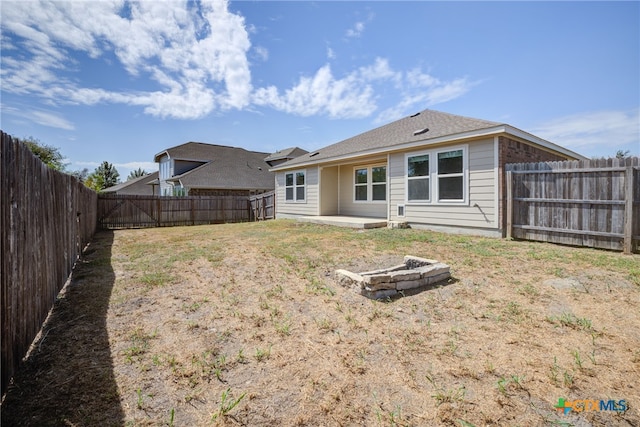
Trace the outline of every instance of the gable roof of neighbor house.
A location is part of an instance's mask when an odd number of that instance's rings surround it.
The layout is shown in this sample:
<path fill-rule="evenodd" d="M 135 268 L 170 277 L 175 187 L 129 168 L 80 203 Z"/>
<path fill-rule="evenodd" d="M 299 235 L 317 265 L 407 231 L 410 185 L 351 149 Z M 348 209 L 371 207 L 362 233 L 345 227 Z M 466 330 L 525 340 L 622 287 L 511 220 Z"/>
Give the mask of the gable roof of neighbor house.
<path fill-rule="evenodd" d="M 202 162 L 203 164 L 182 174 L 171 177 L 168 181 L 179 181 L 185 188 L 233 189 L 245 189 L 266 190 L 273 189 L 275 184 L 273 174 L 269 170 L 269 166 L 264 159 L 269 153 L 249 151 L 241 148 L 196 142 L 189 142 L 165 150 L 155 155 L 154 159 L 157 163 L 164 155 L 175 160 Z"/>
<path fill-rule="evenodd" d="M 101 193 L 110 193 L 136 195 L 153 195 L 153 184 L 157 184 L 159 172 L 157 171 L 137 178 L 131 179 L 119 184 L 103 189 Z"/>
<path fill-rule="evenodd" d="M 291 148 L 283 149 L 271 154 L 264 159 L 267 163 L 281 160 L 288 159 L 292 159 L 308 153 L 309 152 L 298 147 L 289 147 Z"/>
<path fill-rule="evenodd" d="M 271 169 L 273 171 L 345 159 L 426 145 L 448 142 L 471 137 L 488 136 L 505 132 L 576 159 L 586 159 L 574 152 L 511 126 L 507 124 L 472 118 L 427 109 L 420 112 L 309 153 L 298 157 Z"/>

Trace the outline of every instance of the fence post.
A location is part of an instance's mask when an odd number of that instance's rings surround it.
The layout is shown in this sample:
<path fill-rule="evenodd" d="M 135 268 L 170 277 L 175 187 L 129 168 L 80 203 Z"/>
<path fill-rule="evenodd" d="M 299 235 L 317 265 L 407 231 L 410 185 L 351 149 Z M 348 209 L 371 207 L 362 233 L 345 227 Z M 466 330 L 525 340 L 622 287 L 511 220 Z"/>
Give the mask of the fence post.
<path fill-rule="evenodd" d="M 632 254 L 633 226 L 633 220 L 632 222 L 633 211 L 634 181 L 633 166 L 627 166 L 625 172 L 625 202 L 624 225 L 624 235 L 623 250 L 624 254 Z"/>
<path fill-rule="evenodd" d="M 195 221 L 194 206 L 194 199 L 192 198 L 193 196 L 190 199 L 191 203 L 190 204 L 190 211 L 191 221 L 192 225 L 195 225 Z"/>
<path fill-rule="evenodd" d="M 511 240 L 512 236 L 513 216 L 513 198 L 512 171 L 506 171 L 506 194 L 507 198 L 506 217 L 506 238 Z"/>
<path fill-rule="evenodd" d="M 157 227 L 160 227 L 161 223 L 161 201 L 159 196 L 157 199 Z"/>

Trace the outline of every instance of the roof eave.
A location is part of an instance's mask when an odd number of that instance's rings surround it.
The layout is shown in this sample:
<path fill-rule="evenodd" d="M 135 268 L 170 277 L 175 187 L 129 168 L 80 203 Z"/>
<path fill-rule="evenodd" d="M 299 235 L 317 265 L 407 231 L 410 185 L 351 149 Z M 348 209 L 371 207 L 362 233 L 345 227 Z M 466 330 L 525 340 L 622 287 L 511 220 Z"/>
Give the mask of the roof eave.
<path fill-rule="evenodd" d="M 164 155 L 167 154 L 165 155 L 169 158 L 171 158 L 170 153 L 169 155 L 168 149 L 166 149 L 158 153 L 154 156 L 154 162 L 159 162 L 159 158 Z"/>
<path fill-rule="evenodd" d="M 416 141 L 406 142 L 391 146 L 363 151 L 339 156 L 334 156 L 317 160 L 313 160 L 289 165 L 285 164 L 269 169 L 272 172 L 276 172 L 325 163 L 330 163 L 370 156 L 396 151 L 401 151 L 418 147 L 422 147 L 426 145 L 433 145 L 445 142 L 454 142 L 465 139 L 492 135 L 502 132 L 504 125 L 494 127 L 451 135 L 447 135 L 430 139 L 424 139 Z M 322 149 L 316 151 L 322 151 Z"/>
<path fill-rule="evenodd" d="M 498 135 L 502 133 L 506 133 L 534 143 L 546 148 L 579 160 L 587 160 L 587 158 L 577 153 L 543 139 L 506 124 L 502 124 L 492 127 L 433 138 L 416 141 L 407 142 L 391 146 L 363 151 L 339 156 L 334 156 L 317 160 L 311 160 L 304 162 L 289 165 L 285 163 L 269 169 L 270 172 L 277 172 L 287 170 L 297 169 L 320 164 L 338 162 L 347 160 L 405 150 L 448 142 L 458 142 L 462 140 Z"/>

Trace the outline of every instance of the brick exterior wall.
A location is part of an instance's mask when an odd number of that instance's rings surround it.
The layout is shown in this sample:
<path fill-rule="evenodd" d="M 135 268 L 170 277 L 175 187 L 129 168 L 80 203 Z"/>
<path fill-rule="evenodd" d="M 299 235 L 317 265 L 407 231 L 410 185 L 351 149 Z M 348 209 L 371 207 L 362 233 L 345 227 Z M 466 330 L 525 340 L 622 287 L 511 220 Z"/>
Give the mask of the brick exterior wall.
<path fill-rule="evenodd" d="M 500 202 L 499 221 L 504 236 L 506 226 L 506 181 L 505 164 L 510 163 L 526 163 L 556 161 L 573 160 L 568 157 L 541 149 L 527 143 L 506 137 L 501 135 L 498 139 L 498 148 L 499 180 L 500 184 L 498 197 Z"/>

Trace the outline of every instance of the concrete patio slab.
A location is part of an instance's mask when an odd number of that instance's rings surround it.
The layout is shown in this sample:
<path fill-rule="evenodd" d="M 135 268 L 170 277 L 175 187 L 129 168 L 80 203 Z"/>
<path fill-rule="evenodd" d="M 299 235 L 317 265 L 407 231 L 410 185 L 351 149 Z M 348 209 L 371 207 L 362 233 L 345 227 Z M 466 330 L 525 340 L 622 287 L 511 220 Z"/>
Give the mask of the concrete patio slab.
<path fill-rule="evenodd" d="M 306 216 L 297 218 L 298 222 L 303 222 L 319 224 L 361 229 L 367 229 L 387 227 L 387 220 L 383 218 L 355 217 L 354 216 Z"/>

